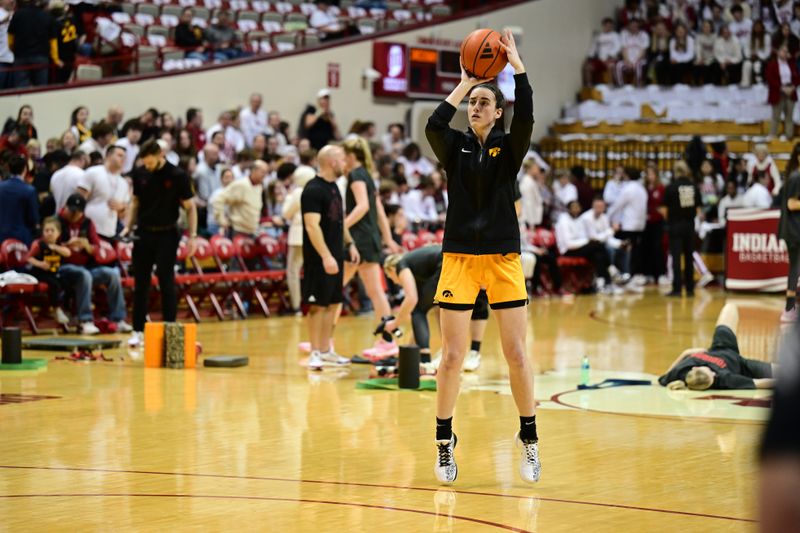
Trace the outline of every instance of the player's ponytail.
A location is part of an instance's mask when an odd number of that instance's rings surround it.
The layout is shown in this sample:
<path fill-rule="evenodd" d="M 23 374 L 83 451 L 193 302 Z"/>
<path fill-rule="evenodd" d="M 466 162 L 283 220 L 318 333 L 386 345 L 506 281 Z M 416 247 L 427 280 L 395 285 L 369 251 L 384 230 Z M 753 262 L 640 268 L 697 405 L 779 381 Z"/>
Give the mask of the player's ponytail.
<path fill-rule="evenodd" d="M 363 137 L 355 136 L 344 141 L 343 146 L 345 152 L 354 154 L 359 162 L 364 166 L 367 171 L 371 176 L 375 175 L 376 171 L 369 144 Z"/>

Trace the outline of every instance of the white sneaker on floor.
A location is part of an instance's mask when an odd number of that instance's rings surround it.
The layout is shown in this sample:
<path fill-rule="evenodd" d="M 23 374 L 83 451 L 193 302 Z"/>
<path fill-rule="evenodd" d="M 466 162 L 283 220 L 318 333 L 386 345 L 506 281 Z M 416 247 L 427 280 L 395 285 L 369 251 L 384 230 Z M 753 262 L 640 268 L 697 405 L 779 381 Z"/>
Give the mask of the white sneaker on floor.
<path fill-rule="evenodd" d="M 669 286 L 673 283 L 672 282 L 671 278 L 665 275 L 661 275 L 658 280 L 658 285 L 661 286 Z"/>
<path fill-rule="evenodd" d="M 526 443 L 522 441 L 518 432 L 515 436 L 515 442 L 520 454 L 520 463 L 519 470 L 522 480 L 528 483 L 535 483 L 539 481 L 541 470 L 541 466 L 539 458 L 538 446 L 538 442 Z"/>
<path fill-rule="evenodd" d="M 120 320 L 120 321 L 116 323 L 117 329 L 117 333 L 129 333 L 133 331 L 133 327 L 124 320 Z"/>
<path fill-rule="evenodd" d="M 68 325 L 70 321 L 69 316 L 65 313 L 63 309 L 58 306 L 55 310 L 55 319 L 58 324 L 64 325 Z"/>
<path fill-rule="evenodd" d="M 93 322 L 83 322 L 80 327 L 80 333 L 83 335 L 95 335 L 101 332 L 99 329 Z"/>
<path fill-rule="evenodd" d="M 436 440 L 437 452 L 437 458 L 434 469 L 435 476 L 440 483 L 448 485 L 453 483 L 456 480 L 458 471 L 454 456 L 454 449 L 457 443 L 457 436 L 453 433 L 450 440 Z"/>
<path fill-rule="evenodd" d="M 714 280 L 714 275 L 709 272 L 703 275 L 702 275 L 697 284 L 698 287 L 704 287 Z"/>
<path fill-rule="evenodd" d="M 144 341 L 143 332 L 138 332 L 134 331 L 131 335 L 128 340 L 128 347 L 137 347 L 143 344 Z"/>
<path fill-rule="evenodd" d="M 472 372 L 477 371 L 480 366 L 481 362 L 481 355 L 478 351 L 474 350 L 470 350 L 467 355 L 464 362 L 463 366 L 463 370 L 467 372 Z"/>
<path fill-rule="evenodd" d="M 643 286 L 646 284 L 646 280 L 644 275 L 640 274 L 637 274 L 631 277 L 629 284 L 630 283 L 636 286 Z"/>
<path fill-rule="evenodd" d="M 321 359 L 330 366 L 343 366 L 350 365 L 351 363 L 350 359 L 342 356 L 331 350 L 330 352 L 320 353 Z"/>

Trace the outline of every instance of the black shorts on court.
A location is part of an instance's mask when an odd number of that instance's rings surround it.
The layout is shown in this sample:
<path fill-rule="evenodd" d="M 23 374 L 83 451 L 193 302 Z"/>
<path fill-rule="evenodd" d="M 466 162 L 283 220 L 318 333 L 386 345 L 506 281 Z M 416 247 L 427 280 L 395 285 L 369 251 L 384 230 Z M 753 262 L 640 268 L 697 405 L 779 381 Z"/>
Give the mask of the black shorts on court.
<path fill-rule="evenodd" d="M 302 282 L 302 290 L 303 302 L 308 305 L 327 306 L 342 303 L 343 299 L 343 263 L 339 262 L 339 273 L 332 275 L 325 273 L 322 263 L 304 263 L 304 272 Z"/>

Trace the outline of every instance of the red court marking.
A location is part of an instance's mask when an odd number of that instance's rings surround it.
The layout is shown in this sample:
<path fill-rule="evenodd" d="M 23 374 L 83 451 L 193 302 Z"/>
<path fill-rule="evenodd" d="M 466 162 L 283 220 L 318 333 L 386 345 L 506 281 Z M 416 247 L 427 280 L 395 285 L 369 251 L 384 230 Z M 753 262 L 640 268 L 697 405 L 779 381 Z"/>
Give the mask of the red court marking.
<path fill-rule="evenodd" d="M 319 500 L 295 498 L 287 498 L 252 496 L 213 495 L 171 494 L 112 493 L 93 494 L 89 493 L 61 493 L 57 494 L 26 494 L 0 495 L 0 498 L 27 498 L 78 497 L 140 497 L 218 499 L 293 502 L 335 505 L 360 507 L 365 508 L 413 513 L 434 516 L 444 516 L 520 533 L 534 533 L 530 531 L 481 519 L 455 515 L 441 515 L 434 512 L 414 509 L 387 506 L 325 500 Z"/>
<path fill-rule="evenodd" d="M 585 408 L 575 405 L 567 403 L 561 399 L 561 396 L 570 393 L 577 392 L 578 388 L 554 394 L 549 400 L 560 405 L 574 409 L 589 412 L 619 416 L 664 420 L 676 420 L 684 422 L 697 422 L 717 424 L 739 425 L 762 426 L 766 424 L 766 421 L 759 422 L 755 421 L 728 420 L 716 418 L 692 417 L 685 417 L 665 415 L 655 415 L 628 413 L 621 413 Z"/>
<path fill-rule="evenodd" d="M 220 474 L 167 472 L 73 467 L 55 467 L 0 465 L 0 468 L 11 469 L 45 470 L 62 471 L 89 472 L 153 475 L 199 477 L 226 479 L 269 481 L 316 484 L 340 486 L 349 486 L 406 490 L 428 492 L 437 492 L 440 488 L 404 486 L 355 482 L 312 480 L 272 477 L 254 476 L 240 476 Z M 650 512 L 751 523 L 757 523 L 754 519 L 734 517 L 665 509 L 651 508 L 619 504 L 614 504 L 533 496 L 526 496 L 475 491 L 453 490 L 457 494 L 517 499 L 536 499 L 549 502 L 592 506 Z M 12 495 L 9 497 L 20 497 L 25 495 Z M 9 496 L 0 495 L 0 498 Z"/>

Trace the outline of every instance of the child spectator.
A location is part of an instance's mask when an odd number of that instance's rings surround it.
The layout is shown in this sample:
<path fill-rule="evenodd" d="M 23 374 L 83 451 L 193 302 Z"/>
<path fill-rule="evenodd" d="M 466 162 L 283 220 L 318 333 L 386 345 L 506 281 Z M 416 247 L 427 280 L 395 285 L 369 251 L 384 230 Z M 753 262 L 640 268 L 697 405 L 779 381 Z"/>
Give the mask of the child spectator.
<path fill-rule="evenodd" d="M 55 319 L 60 324 L 69 324 L 69 318 L 63 310 L 63 289 L 59 272 L 61 267 L 62 257 L 69 257 L 72 253 L 68 247 L 57 244 L 61 231 L 60 221 L 54 217 L 50 217 L 44 220 L 42 228 L 42 237 L 33 242 L 27 257 L 27 262 L 30 266 L 30 273 L 38 280 L 47 284 L 50 304 L 55 308 Z"/>
<path fill-rule="evenodd" d="M 626 73 L 635 72 L 636 85 L 641 86 L 643 79 L 643 70 L 645 63 L 645 54 L 650 44 L 650 39 L 647 33 L 641 29 L 639 20 L 634 19 L 629 22 L 628 27 L 621 32 L 622 59 L 616 63 L 616 81 L 618 85 L 624 85 L 624 77 Z"/>
<path fill-rule="evenodd" d="M 772 42 L 771 37 L 766 31 L 764 24 L 761 20 L 756 20 L 753 24 L 752 30 L 749 38 L 743 47 L 744 58 L 742 80 L 742 86 L 746 87 L 754 83 L 762 83 L 764 76 L 765 67 L 772 54 Z"/>
<path fill-rule="evenodd" d="M 701 32 L 696 36 L 695 43 L 695 52 L 694 75 L 695 80 L 698 85 L 702 85 L 707 83 L 711 83 L 715 80 L 714 69 L 714 60 L 715 62 L 714 49 L 716 40 L 716 36 L 712 22 L 708 20 L 704 20 L 701 27 Z"/>
<path fill-rule="evenodd" d="M 716 84 L 722 84 L 723 79 L 728 84 L 738 84 L 741 80 L 743 55 L 741 44 L 733 35 L 729 27 L 725 26 L 721 30 L 719 35 L 715 41 L 714 50 L 717 74 Z"/>

